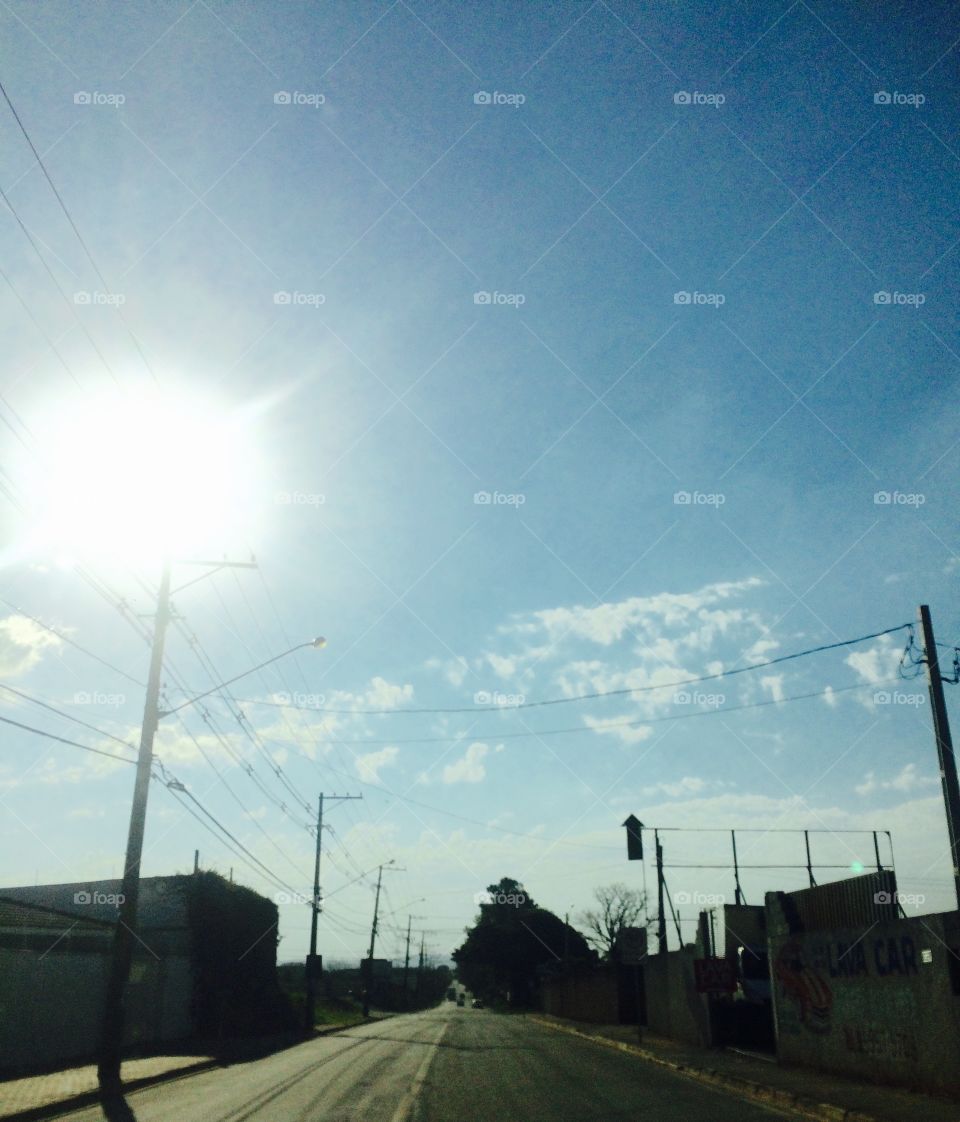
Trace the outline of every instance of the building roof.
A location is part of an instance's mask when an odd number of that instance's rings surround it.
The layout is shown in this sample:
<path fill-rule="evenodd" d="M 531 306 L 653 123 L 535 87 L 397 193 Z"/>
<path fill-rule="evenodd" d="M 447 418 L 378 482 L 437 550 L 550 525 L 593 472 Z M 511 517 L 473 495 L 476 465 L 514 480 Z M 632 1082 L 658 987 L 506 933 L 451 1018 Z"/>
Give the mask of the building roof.
<path fill-rule="evenodd" d="M 112 930 L 113 924 L 91 917 L 65 913 L 49 908 L 4 898 L 0 895 L 0 929 L 19 928 L 61 930 L 68 927 L 86 930 L 107 931 Z"/>
<path fill-rule="evenodd" d="M 75 919 L 89 920 L 102 924 L 115 924 L 118 917 L 121 881 L 113 879 L 62 884 L 0 888 L 0 897 L 8 903 L 17 903 Z M 184 928 L 188 926 L 185 886 L 190 876 L 141 877 L 138 904 L 138 928 Z"/>

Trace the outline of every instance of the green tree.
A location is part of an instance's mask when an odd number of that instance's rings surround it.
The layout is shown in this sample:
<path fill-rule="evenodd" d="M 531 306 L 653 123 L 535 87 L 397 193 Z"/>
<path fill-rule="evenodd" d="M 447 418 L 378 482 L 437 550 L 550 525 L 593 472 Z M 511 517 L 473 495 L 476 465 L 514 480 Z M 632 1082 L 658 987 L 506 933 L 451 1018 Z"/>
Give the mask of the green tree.
<path fill-rule="evenodd" d="M 515 1006 L 532 1004 L 542 974 L 563 970 L 565 961 L 567 965 L 596 960 L 596 955 L 581 934 L 553 913 L 537 905 L 521 883 L 506 876 L 497 883 L 488 887 L 485 899 L 479 900 L 480 915 L 472 928 L 467 929 L 465 942 L 453 954 L 459 980 L 469 989 L 488 1000 L 507 999 Z"/>

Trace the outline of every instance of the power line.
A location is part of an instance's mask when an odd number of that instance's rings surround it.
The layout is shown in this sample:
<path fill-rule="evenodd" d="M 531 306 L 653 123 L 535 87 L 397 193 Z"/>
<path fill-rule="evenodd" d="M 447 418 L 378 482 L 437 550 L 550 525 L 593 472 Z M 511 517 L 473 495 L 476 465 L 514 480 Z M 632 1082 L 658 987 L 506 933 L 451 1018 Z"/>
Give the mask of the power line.
<path fill-rule="evenodd" d="M 126 763 L 136 764 L 137 760 L 98 749 L 80 743 L 16 721 L 0 716 L 0 722 L 7 724 L 66 745 L 78 748 L 88 752 Z"/>
<path fill-rule="evenodd" d="M 895 685 L 901 679 L 890 679 L 875 683 L 859 683 L 842 687 L 827 686 L 824 690 L 739 705 L 643 719 L 628 719 L 606 722 L 598 726 L 581 725 L 561 728 L 502 733 L 482 730 L 468 734 L 472 739 L 487 740 L 497 740 L 538 737 L 573 733 L 602 732 L 609 729 L 639 727 L 652 724 L 719 715 L 821 697 L 828 697 L 836 694 L 867 689 L 878 689 L 884 686 Z M 395 744 L 452 743 L 466 738 L 463 734 L 445 736 L 414 738 L 367 738 L 341 739 L 319 739 L 316 743 L 323 744 L 391 745 Z"/>
<path fill-rule="evenodd" d="M 0 91 L 30 148 L 60 207 L 94 271 L 107 293 L 112 292 L 112 288 L 104 276 L 51 177 L 43 160 L 1 81 Z M 118 304 L 113 305 L 121 322 L 130 336 L 141 359 L 154 381 L 158 382 L 156 375 L 145 355 L 139 341 L 127 322 Z"/>
<path fill-rule="evenodd" d="M 145 689 L 145 684 L 90 650 L 59 630 L 45 623 L 22 608 L 0 597 L 0 603 L 26 618 L 44 630 L 52 634 L 65 643 L 73 647 L 112 671 L 140 687 Z"/>
<path fill-rule="evenodd" d="M 912 623 L 905 623 L 894 627 L 855 638 L 811 648 L 746 666 L 672 682 L 599 691 L 566 697 L 545 699 L 506 705 L 475 705 L 467 707 L 431 707 L 379 709 L 339 709 L 316 707 L 311 711 L 339 715 L 461 714 L 489 711 L 502 712 L 557 705 L 663 690 L 717 680 L 765 668 L 826 651 L 846 647 L 908 629 L 912 632 Z M 282 703 L 247 699 L 246 703 L 276 707 L 298 708 Z"/>
<path fill-rule="evenodd" d="M 54 706 L 13 687 L 0 683 L 0 688 L 5 690 L 31 703 L 39 706 L 64 718 L 125 746 L 133 751 L 137 750 L 136 745 L 97 727 Z"/>

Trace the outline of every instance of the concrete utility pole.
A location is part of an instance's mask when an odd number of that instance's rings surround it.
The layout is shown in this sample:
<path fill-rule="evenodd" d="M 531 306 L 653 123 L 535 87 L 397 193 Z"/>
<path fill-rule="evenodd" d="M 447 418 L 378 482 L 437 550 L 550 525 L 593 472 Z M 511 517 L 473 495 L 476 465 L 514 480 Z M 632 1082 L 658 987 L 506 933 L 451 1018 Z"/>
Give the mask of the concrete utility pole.
<path fill-rule="evenodd" d="M 376 889 L 375 903 L 370 942 L 367 959 L 368 965 L 363 987 L 363 1014 L 365 1018 L 369 1015 L 370 1003 L 369 999 L 372 980 L 373 964 L 376 937 L 378 929 L 378 915 L 383 869 L 394 864 L 394 859 L 380 865 L 378 869 L 378 877 Z M 394 869 L 390 871 L 404 871 L 400 869 Z"/>
<path fill-rule="evenodd" d="M 124 996 L 132 960 L 134 933 L 136 928 L 140 873 L 149 785 L 153 760 L 153 745 L 159 718 L 159 699 L 165 638 L 170 616 L 170 596 L 171 566 L 169 560 L 163 562 L 156 612 L 146 695 L 123 875 L 118 919 L 114 935 L 105 1001 L 98 1075 L 100 1086 L 107 1091 L 119 1091 L 124 1020 Z"/>
<path fill-rule="evenodd" d="M 940 769 L 957 903 L 960 909 L 960 787 L 943 689 L 943 679 L 940 673 L 939 662 L 929 607 L 922 604 L 918 610 L 928 681 L 928 686 Z"/>
<path fill-rule="evenodd" d="M 319 972 L 319 965 L 316 952 L 318 919 L 321 898 L 319 878 L 320 873 L 323 821 L 324 794 L 320 793 L 318 803 L 318 814 L 316 832 L 316 844 L 313 895 L 311 903 L 311 923 L 310 948 L 305 965 L 306 1000 L 305 1005 L 305 1029 L 312 1032 L 315 1022 L 316 983 Z M 341 801 L 355 799 L 362 799 L 363 795 L 331 795 L 330 800 Z"/>
<path fill-rule="evenodd" d="M 410 941 L 412 916 L 408 914 L 408 924 L 406 936 L 406 947 L 403 978 L 404 1006 L 408 1005 L 408 981 L 410 954 Z"/>
<path fill-rule="evenodd" d="M 667 950 L 666 924 L 664 908 L 664 891 L 665 885 L 663 871 L 663 851 L 656 829 L 655 832 L 655 850 L 658 885 L 658 922 L 657 929 L 658 953 L 665 954 Z M 680 945 L 682 948 L 683 944 L 681 937 Z"/>
<path fill-rule="evenodd" d="M 149 784 L 153 760 L 153 744 L 160 719 L 194 704 L 201 699 L 303 647 L 320 647 L 326 643 L 321 637 L 299 645 L 168 710 L 160 710 L 159 703 L 165 639 L 171 616 L 171 562 L 166 558 L 162 565 L 155 618 L 144 710 L 121 890 L 118 919 L 114 934 L 105 996 L 98 1065 L 98 1079 L 102 1091 L 114 1098 L 121 1090 L 121 1062 L 125 1016 L 124 999 L 130 972 L 137 921 L 140 874 Z M 214 572 L 224 568 L 257 568 L 256 562 L 224 562 L 191 561 L 185 563 L 209 567 Z M 207 572 L 172 591 L 178 592 L 212 574 Z"/>

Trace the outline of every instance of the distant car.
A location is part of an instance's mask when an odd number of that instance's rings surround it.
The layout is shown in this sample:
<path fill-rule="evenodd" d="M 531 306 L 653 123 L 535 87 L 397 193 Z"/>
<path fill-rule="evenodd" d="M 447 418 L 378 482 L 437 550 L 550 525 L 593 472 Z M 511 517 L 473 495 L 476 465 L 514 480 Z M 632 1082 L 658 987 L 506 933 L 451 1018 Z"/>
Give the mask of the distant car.
<path fill-rule="evenodd" d="M 472 1009 L 483 1009 L 483 1003 L 481 999 L 475 998 L 472 1003 Z"/>
<path fill-rule="evenodd" d="M 465 1006 L 465 995 L 462 993 L 457 996 L 457 1004 L 459 1008 Z"/>

